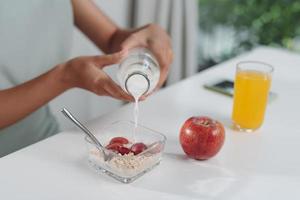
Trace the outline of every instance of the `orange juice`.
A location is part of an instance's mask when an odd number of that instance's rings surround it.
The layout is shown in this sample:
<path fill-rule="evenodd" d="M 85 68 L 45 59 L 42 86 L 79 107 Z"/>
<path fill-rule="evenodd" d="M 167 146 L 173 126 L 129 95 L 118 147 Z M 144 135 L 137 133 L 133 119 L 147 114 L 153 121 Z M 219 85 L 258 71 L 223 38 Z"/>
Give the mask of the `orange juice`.
<path fill-rule="evenodd" d="M 270 85 L 271 83 L 271 75 L 267 73 L 255 70 L 237 70 L 236 75 L 234 89 L 234 100 L 232 118 L 233 122 L 235 126 L 242 130 L 250 131 L 254 130 L 258 128 L 262 125 L 264 119 L 264 115 L 267 103 Z"/>

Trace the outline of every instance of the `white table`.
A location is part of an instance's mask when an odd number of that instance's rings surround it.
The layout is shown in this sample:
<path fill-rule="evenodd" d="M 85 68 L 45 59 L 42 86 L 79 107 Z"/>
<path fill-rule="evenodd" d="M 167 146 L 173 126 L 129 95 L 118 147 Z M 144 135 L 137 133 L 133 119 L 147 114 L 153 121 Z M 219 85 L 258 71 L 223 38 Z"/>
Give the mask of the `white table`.
<path fill-rule="evenodd" d="M 61 199 L 93 199 L 97 200 L 110 199 L 235 199 L 300 199 L 300 193 L 300 119 L 299 115 L 300 89 L 300 55 L 283 50 L 267 48 L 260 48 L 205 71 L 159 92 L 148 99 L 140 105 L 140 123 L 164 133 L 168 138 L 165 154 L 162 163 L 152 171 L 131 184 L 122 184 L 104 175 L 95 173 L 87 164 L 85 144 L 83 140 L 83 135 L 76 129 L 64 132 L 0 159 L 0 199 L 28 199 L 32 200 Z M 232 105 L 232 99 L 206 90 L 202 87 L 204 83 L 221 78 L 234 78 L 235 64 L 242 60 L 259 60 L 272 64 L 275 68 L 272 90 L 279 94 L 279 98 L 269 105 L 264 125 L 260 130 L 252 134 L 235 132 L 229 128 Z M 215 157 L 206 161 L 196 161 L 185 157 L 178 140 L 179 129 L 185 120 L 192 115 L 207 115 L 222 121 L 226 127 L 226 141 L 220 153 Z M 120 119 L 132 119 L 132 104 L 125 106 L 118 110 L 89 122 L 88 126 L 95 131 L 104 125 Z"/>

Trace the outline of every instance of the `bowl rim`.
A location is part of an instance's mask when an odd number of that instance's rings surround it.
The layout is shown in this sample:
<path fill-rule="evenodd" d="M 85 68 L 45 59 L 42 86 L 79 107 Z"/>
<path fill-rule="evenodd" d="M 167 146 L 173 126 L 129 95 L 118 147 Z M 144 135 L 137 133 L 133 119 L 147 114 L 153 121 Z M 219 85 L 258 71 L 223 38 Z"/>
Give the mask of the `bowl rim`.
<path fill-rule="evenodd" d="M 166 142 L 167 138 L 164 134 L 160 132 L 144 126 L 145 125 L 138 124 L 138 127 L 141 127 L 150 131 L 162 137 L 162 139 L 155 142 L 156 144 L 160 144 L 164 146 Z M 109 152 L 114 154 L 117 156 L 123 156 L 111 150 L 107 149 L 103 146 L 103 148 L 98 146 L 91 141 L 88 136 L 85 136 L 84 138 L 86 142 L 94 146 L 99 150 L 98 148 L 101 148 L 103 152 L 104 151 L 109 151 Z M 129 123 L 133 125 L 134 125 L 134 122 L 130 120 L 118 120 L 113 122 L 109 124 L 108 124 L 98 130 L 104 130 L 111 126 L 115 125 L 113 124 L 124 123 Z M 144 154 L 145 154 L 157 146 L 155 145 L 153 145 L 154 143 L 150 144 L 152 145 L 154 146 L 152 146 L 141 153 L 134 156 L 140 156 Z"/>

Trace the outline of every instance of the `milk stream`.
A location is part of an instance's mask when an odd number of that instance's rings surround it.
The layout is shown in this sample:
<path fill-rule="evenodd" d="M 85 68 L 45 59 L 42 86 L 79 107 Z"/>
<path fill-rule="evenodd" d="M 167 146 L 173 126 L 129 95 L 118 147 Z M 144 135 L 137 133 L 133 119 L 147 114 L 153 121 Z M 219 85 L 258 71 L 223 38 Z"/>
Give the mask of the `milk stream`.
<path fill-rule="evenodd" d="M 136 135 L 138 131 L 138 123 L 140 119 L 139 112 L 139 104 L 138 99 L 139 100 L 141 96 L 145 95 L 152 91 L 153 91 L 159 80 L 160 74 L 159 66 L 155 58 L 150 51 L 144 48 L 137 48 L 130 50 L 128 55 L 121 63 L 118 70 L 118 79 L 122 89 L 133 96 L 135 101 L 133 106 L 133 117 L 134 123 L 133 138 L 135 142 Z"/>
<path fill-rule="evenodd" d="M 133 135 L 134 143 L 136 140 L 136 134 L 138 125 L 139 115 L 139 100 L 141 96 L 145 93 L 148 87 L 148 83 L 146 79 L 142 75 L 138 74 L 131 76 L 128 80 L 127 84 L 128 90 L 134 98 L 135 100 L 133 112 L 134 120 L 134 126 Z"/>
<path fill-rule="evenodd" d="M 138 122 L 139 109 L 138 102 L 138 98 L 135 98 L 134 111 L 134 118 L 135 128 L 137 128 Z"/>
<path fill-rule="evenodd" d="M 138 102 L 138 98 L 135 99 L 134 108 L 134 114 L 133 112 L 134 117 L 134 121 L 135 125 L 133 130 L 133 134 L 134 142 L 136 142 L 136 134 L 138 125 L 139 111 Z"/>

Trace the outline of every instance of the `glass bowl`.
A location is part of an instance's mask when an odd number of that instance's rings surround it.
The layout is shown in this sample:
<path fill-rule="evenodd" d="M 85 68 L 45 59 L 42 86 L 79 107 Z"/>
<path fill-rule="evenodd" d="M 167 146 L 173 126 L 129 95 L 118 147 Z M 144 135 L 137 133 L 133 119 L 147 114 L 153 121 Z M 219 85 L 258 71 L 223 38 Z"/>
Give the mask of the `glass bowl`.
<path fill-rule="evenodd" d="M 88 155 L 88 160 L 91 166 L 97 171 L 102 172 L 119 181 L 123 183 L 129 183 L 135 180 L 143 175 L 152 169 L 160 163 L 166 140 L 166 137 L 162 134 L 158 132 L 140 125 L 135 128 L 134 122 L 128 121 L 117 121 L 102 129 L 98 131 L 95 135 L 104 147 L 108 144 L 112 138 L 117 137 L 124 137 L 128 139 L 132 143 L 141 142 L 147 145 L 148 148 L 140 154 L 134 155 L 133 153 L 122 155 L 106 149 L 103 151 L 109 151 L 112 155 L 111 159 L 107 161 L 104 160 L 103 152 L 101 148 L 100 151 L 91 140 L 87 136 L 85 139 L 87 145 Z"/>

